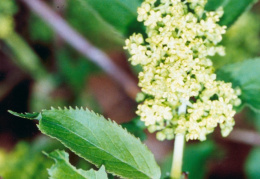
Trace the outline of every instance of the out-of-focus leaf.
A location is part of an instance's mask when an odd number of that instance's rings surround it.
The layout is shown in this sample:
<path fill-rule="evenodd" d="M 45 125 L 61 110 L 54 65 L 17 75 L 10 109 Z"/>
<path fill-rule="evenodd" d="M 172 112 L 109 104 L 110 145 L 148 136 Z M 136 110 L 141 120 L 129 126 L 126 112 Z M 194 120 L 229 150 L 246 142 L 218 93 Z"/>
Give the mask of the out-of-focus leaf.
<path fill-rule="evenodd" d="M 206 10 L 210 10 L 209 11 L 218 9 L 219 7 L 223 7 L 224 11 L 224 14 L 219 23 L 222 25 L 225 25 L 229 27 L 236 21 L 239 17 L 243 13 L 254 4 L 258 0 L 208 0 L 208 2 L 206 6 Z"/>
<path fill-rule="evenodd" d="M 35 15 L 31 15 L 30 19 L 29 20 L 29 24 L 30 36 L 32 40 L 38 40 L 44 42 L 50 42 L 52 40 L 53 36 L 53 32 L 52 30 L 45 22 Z"/>
<path fill-rule="evenodd" d="M 3 177 L 5 179 L 44 179 L 48 178 L 48 174 L 46 169 L 50 167 L 52 163 L 51 160 L 46 160 L 46 157 L 42 154 L 42 150 L 49 151 L 53 150 L 56 148 L 61 148 L 61 144 L 56 141 L 51 140 L 45 137 L 39 137 L 41 138 L 36 138 L 35 142 L 31 144 L 24 142 L 18 143 L 14 150 L 10 152 L 6 152 L 0 149 L 0 177 Z"/>
<path fill-rule="evenodd" d="M 45 78 L 43 78 L 34 82 L 33 85 L 31 89 L 31 94 L 29 103 L 31 111 L 38 111 L 44 109 L 49 108 L 52 106 L 61 106 L 66 105 L 69 97 L 66 96 L 57 92 L 60 89 L 56 88 L 58 87 L 58 82 L 60 81 L 56 80 L 53 76 L 48 76 Z"/>
<path fill-rule="evenodd" d="M 144 131 L 146 128 L 146 127 L 143 121 L 140 120 L 140 117 L 137 117 L 132 120 L 132 121 L 125 123 L 122 124 L 122 127 L 127 129 L 127 131 L 131 133 L 137 137 L 140 138 L 141 141 L 143 141 L 147 139 L 147 137 Z"/>
<path fill-rule="evenodd" d="M 107 179 L 107 175 L 105 171 L 105 168 L 102 166 L 99 171 L 95 171 L 92 169 L 88 171 L 85 171 L 81 169 L 77 169 L 69 163 L 69 155 L 65 151 L 61 151 L 57 150 L 56 151 L 49 153 L 51 154 L 45 154 L 49 157 L 55 160 L 55 164 L 49 169 L 48 170 L 49 176 L 50 174 L 50 179 Z"/>
<path fill-rule="evenodd" d="M 260 177 L 260 147 L 257 147 L 253 149 L 252 150 L 249 155 L 246 162 L 245 167 L 245 172 L 247 176 L 248 179 L 259 179 Z"/>
<path fill-rule="evenodd" d="M 118 49 L 122 49 L 122 45 L 124 44 L 124 38 L 122 34 L 115 28 L 110 24 L 106 22 L 103 18 L 93 7 L 88 4 L 86 0 L 69 0 L 68 3 L 66 14 L 66 18 L 71 25 L 75 28 L 82 34 L 87 37 L 87 39 L 97 46 L 104 49 L 111 50 Z M 95 1 L 92 2 L 95 3 Z"/>
<path fill-rule="evenodd" d="M 82 57 L 76 57 L 69 51 L 71 50 L 60 50 L 57 55 L 57 60 L 58 64 L 59 72 L 63 79 L 65 83 L 66 83 L 77 93 L 84 88 L 85 83 L 88 77 L 92 74 L 96 72 L 101 71 L 100 70 L 96 65 Z"/>
<path fill-rule="evenodd" d="M 260 58 L 256 58 L 254 59 L 245 61 L 237 63 L 224 66 L 217 71 L 217 73 L 218 79 L 223 80 L 227 82 L 232 82 L 234 88 L 238 87 L 241 89 L 242 93 L 239 97 L 242 101 L 242 105 L 241 105 L 240 109 L 245 105 L 247 105 L 253 109 L 254 110 L 259 111 L 260 109 L 260 100 L 259 96 L 260 92 L 260 77 L 259 79 L 260 73 Z"/>
<path fill-rule="evenodd" d="M 91 6 L 100 16 L 103 20 L 109 24 L 115 29 L 121 33 L 119 34 L 123 34 L 125 35 L 128 31 L 128 29 L 133 22 L 137 22 L 136 17 L 137 19 L 137 7 L 140 6 L 141 2 L 140 0 L 76 0 L 79 2 L 83 4 L 85 4 L 85 6 Z"/>
<path fill-rule="evenodd" d="M 85 85 L 85 88 L 80 92 L 82 93 L 77 94 L 77 99 L 76 97 L 75 104 L 77 104 L 79 106 L 86 106 L 90 109 L 98 113 L 102 113 L 102 109 L 101 109 L 100 105 L 95 97 L 91 92 L 91 90 L 90 86 Z"/>
<path fill-rule="evenodd" d="M 209 141 L 205 142 L 204 142 L 196 144 L 192 144 L 188 145 L 185 149 L 183 161 L 183 171 L 187 172 L 189 173 L 188 178 L 191 179 L 202 179 L 204 178 L 207 171 L 207 167 L 206 164 L 208 160 L 213 152 L 215 148 L 215 146 L 213 142 Z M 169 177 L 171 169 L 172 161 L 172 155 L 168 156 L 170 157 L 167 157 L 163 164 L 161 168 L 162 172 L 162 179 Z"/>
<path fill-rule="evenodd" d="M 45 110 L 40 113 L 42 118 L 41 118 L 38 126 L 43 133 L 59 140 L 67 147 L 73 151 L 78 155 L 89 161 L 99 167 L 103 164 L 105 166 L 107 171 L 116 175 L 126 178 L 131 178 L 135 179 L 138 178 L 149 179 L 151 178 L 156 179 L 160 178 L 160 169 L 157 164 L 152 153 L 148 149 L 147 147 L 121 127 L 114 122 L 107 120 L 103 117 L 87 110 L 76 108 L 78 109 L 59 109 Z M 27 116 L 9 111 L 14 115 L 21 117 L 25 117 Z M 31 115 L 27 117 L 31 120 Z"/>
<path fill-rule="evenodd" d="M 216 56 L 211 58 L 213 61 L 214 67 L 217 69 L 224 65 L 233 63 L 238 62 L 244 61 L 244 60 L 256 57 L 259 53 L 260 49 L 260 40 L 259 36 L 260 32 L 260 23 L 256 23 L 256 22 L 260 22 L 260 18 L 257 14 L 250 12 L 246 12 L 248 13 L 244 13 L 228 30 L 227 32 L 223 37 L 223 41 L 220 43 L 225 47 L 226 55 L 224 56 L 220 56 L 216 55 Z"/>
<path fill-rule="evenodd" d="M 5 0 L 1 0 L 0 7 L 0 39 L 5 39 L 9 38 L 9 36 L 13 33 L 14 29 L 14 21 L 13 16 L 17 9 L 16 4 L 15 6 L 15 1 Z"/>
<path fill-rule="evenodd" d="M 35 53 L 24 40 L 23 38 L 14 32 L 14 33 L 4 40 L 5 43 L 7 44 L 11 51 L 11 56 L 15 63 L 17 63 L 19 66 L 21 68 L 32 76 L 32 78 L 34 78 L 37 80 L 42 79 L 42 78 L 47 76 L 47 73 L 45 69 L 41 63 L 41 61 L 39 58 Z"/>
<path fill-rule="evenodd" d="M 17 10 L 17 5 L 16 7 L 15 1 L 9 0 L 1 0 L 0 7 L 0 15 L 13 15 L 15 14 Z"/>

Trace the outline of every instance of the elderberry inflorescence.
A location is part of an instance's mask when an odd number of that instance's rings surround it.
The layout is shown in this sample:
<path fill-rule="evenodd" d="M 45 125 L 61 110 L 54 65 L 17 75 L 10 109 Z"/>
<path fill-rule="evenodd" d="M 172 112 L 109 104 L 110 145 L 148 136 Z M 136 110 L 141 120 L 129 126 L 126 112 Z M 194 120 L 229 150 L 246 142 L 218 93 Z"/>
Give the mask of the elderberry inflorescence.
<path fill-rule="evenodd" d="M 185 134 L 187 140 L 198 139 L 202 141 L 206 139 L 206 135 L 213 132 L 215 127 L 219 124 L 223 136 L 227 136 L 232 130 L 235 123 L 233 117 L 236 113 L 232 106 L 238 106 L 241 102 L 238 96 L 241 93 L 239 89 L 234 90 L 231 83 L 226 83 L 222 81 L 217 81 L 212 62 L 208 57 L 216 54 L 225 55 L 224 47 L 217 44 L 222 40 L 222 36 L 226 31 L 226 26 L 220 26 L 218 22 L 223 14 L 223 9 L 221 8 L 213 12 L 207 12 L 204 10 L 207 0 L 161 0 L 159 3 L 154 0 L 145 0 L 138 10 L 138 21 L 143 21 L 146 28 L 146 32 L 148 37 L 144 39 L 143 34 L 133 34 L 126 42 L 125 50 L 127 48 L 131 56 L 130 60 L 133 65 L 141 65 L 143 70 L 139 75 L 139 84 L 143 93 L 146 97 L 143 102 L 138 107 L 137 113 L 145 123 L 151 133 L 157 131 L 157 136 L 158 140 L 173 139 L 175 134 L 180 133 Z"/>

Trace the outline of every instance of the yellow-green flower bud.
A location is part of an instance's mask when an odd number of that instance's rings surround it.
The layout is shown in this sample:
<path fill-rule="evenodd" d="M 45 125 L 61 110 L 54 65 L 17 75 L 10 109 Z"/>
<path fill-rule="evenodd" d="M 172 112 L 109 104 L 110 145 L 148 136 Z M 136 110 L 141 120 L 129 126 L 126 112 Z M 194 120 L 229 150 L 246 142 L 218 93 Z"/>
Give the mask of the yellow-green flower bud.
<path fill-rule="evenodd" d="M 143 102 L 145 99 L 145 94 L 141 92 L 137 94 L 136 98 L 136 102 Z"/>

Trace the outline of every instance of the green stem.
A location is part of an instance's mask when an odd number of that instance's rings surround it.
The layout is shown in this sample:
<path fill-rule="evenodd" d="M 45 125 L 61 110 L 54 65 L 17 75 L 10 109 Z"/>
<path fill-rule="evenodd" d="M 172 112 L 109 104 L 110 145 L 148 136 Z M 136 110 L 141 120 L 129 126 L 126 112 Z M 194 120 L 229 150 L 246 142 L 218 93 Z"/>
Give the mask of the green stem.
<path fill-rule="evenodd" d="M 11 51 L 12 52 L 8 54 L 15 62 L 16 63 L 34 78 L 38 80 L 46 76 L 47 74 L 46 70 L 44 69 L 40 59 L 39 58 L 27 43 L 20 35 L 15 32 L 12 32 L 8 37 L 4 39 L 4 41 L 7 45 Z"/>
<path fill-rule="evenodd" d="M 182 175 L 182 168 L 183 154 L 185 142 L 185 134 L 181 133 L 177 133 L 175 137 L 174 147 L 173 154 L 173 159 L 172 164 L 171 173 L 170 177 L 173 179 L 181 179 Z M 181 99 L 182 104 L 179 107 L 178 111 L 178 115 L 186 114 L 187 106 L 189 103 L 189 101 Z"/>
<path fill-rule="evenodd" d="M 174 145 L 173 159 L 171 171 L 171 175 L 170 175 L 172 179 L 181 179 L 182 173 L 182 166 L 183 154 L 185 142 L 185 139 L 184 134 L 176 134 Z"/>

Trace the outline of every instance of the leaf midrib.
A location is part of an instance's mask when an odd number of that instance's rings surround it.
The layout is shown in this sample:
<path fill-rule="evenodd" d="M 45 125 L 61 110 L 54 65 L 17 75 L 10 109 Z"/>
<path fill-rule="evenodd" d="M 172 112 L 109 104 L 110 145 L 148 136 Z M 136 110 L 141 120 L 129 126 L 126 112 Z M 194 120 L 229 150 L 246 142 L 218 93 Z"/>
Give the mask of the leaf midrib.
<path fill-rule="evenodd" d="M 135 167 L 131 165 L 130 165 L 124 161 L 123 161 L 117 157 L 116 157 L 112 154 L 103 149 L 89 141 L 80 135 L 79 135 L 76 133 L 65 127 L 63 127 L 63 126 L 53 122 L 47 120 L 47 122 L 45 119 L 45 123 L 46 122 L 50 124 L 56 125 L 64 129 L 65 130 L 66 130 L 77 136 L 83 140 L 89 143 L 98 149 L 104 152 L 113 157 L 119 161 L 129 166 L 137 171 L 150 178 L 151 178 L 151 177 L 147 175 L 147 174 L 142 171 L 139 170 L 141 169 L 138 169 Z M 83 125 L 83 124 L 76 120 L 73 119 L 73 118 L 66 116 L 67 117 L 71 119 L 72 120 L 77 121 L 77 123 L 81 124 Z M 87 159 L 84 157 L 87 161 L 89 159 Z M 87 127 L 84 125 L 85 126 L 83 127 L 89 128 Z M 90 130 L 91 132 L 93 131 L 91 130 Z M 126 169 L 125 171 L 127 171 Z M 129 170 L 128 172 L 130 172 Z M 43 121 L 43 118 L 42 119 Z"/>
<path fill-rule="evenodd" d="M 65 128 L 62 126 L 52 122 L 50 122 L 44 121 L 47 123 L 56 125 L 66 130 L 68 128 Z M 65 142 L 62 142 L 64 141 L 70 143 L 73 143 L 68 140 L 64 139 L 63 140 L 63 141 L 62 141 L 60 139 L 61 143 L 62 143 L 67 146 L 67 145 L 63 143 Z M 87 159 L 83 156 L 80 154 L 80 156 L 87 160 L 89 159 Z M 77 152 L 75 152 L 77 151 L 70 149 L 73 151 L 77 154 L 79 153 Z M 90 142 L 88 143 L 92 144 L 94 146 L 96 145 L 94 145 Z M 129 166 L 133 168 L 135 168 L 131 166 L 127 164 Z M 58 139 L 57 137 L 53 137 L 57 139 Z M 124 170 L 128 172 L 130 171 L 126 170 Z M 112 154 L 107 153 L 110 155 Z M 71 131 L 69 130 L 68 130 L 69 132 Z M 77 134 L 76 136 L 78 136 Z M 73 144 L 75 144 L 74 142 Z M 68 148 L 70 148 L 69 146 Z M 101 148 L 100 150 L 102 150 Z M 96 156 L 95 158 L 97 158 Z M 119 161 L 121 161 L 120 159 Z"/>

